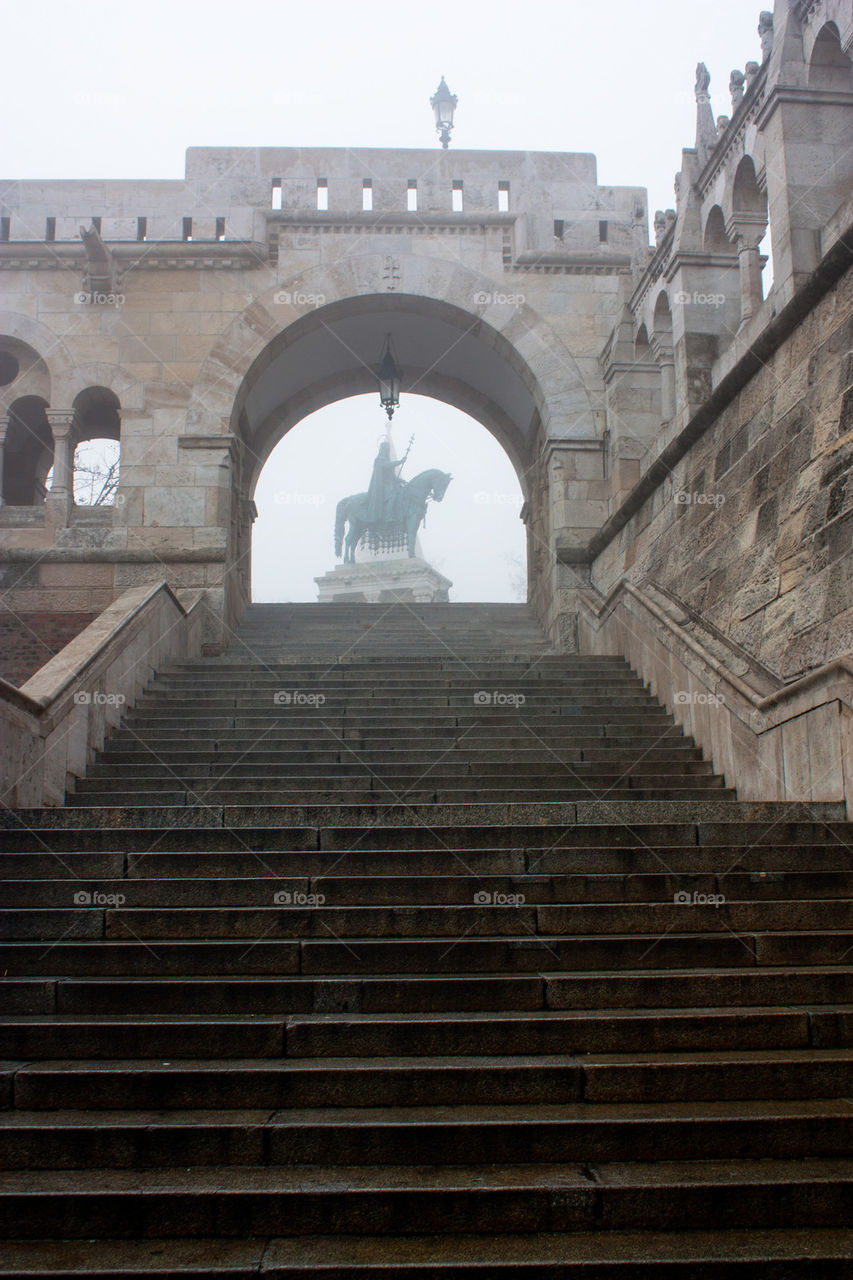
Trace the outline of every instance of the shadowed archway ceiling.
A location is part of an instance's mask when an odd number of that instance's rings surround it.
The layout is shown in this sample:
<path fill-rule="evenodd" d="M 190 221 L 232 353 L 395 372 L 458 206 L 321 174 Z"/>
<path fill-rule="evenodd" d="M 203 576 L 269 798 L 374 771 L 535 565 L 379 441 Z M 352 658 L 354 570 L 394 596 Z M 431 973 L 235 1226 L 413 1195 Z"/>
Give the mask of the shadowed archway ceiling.
<path fill-rule="evenodd" d="M 403 296 L 390 298 L 381 295 L 358 298 L 313 311 L 282 331 L 255 363 L 245 382 L 239 418 L 243 435 L 258 460 L 258 468 L 288 429 L 309 413 L 333 401 L 377 390 L 375 370 L 390 331 L 397 361 L 403 372 L 402 394 L 424 394 L 449 403 L 477 419 L 498 439 L 519 471 L 527 466 L 530 442 L 537 415 L 535 403 L 512 349 L 487 325 L 448 305 Z"/>

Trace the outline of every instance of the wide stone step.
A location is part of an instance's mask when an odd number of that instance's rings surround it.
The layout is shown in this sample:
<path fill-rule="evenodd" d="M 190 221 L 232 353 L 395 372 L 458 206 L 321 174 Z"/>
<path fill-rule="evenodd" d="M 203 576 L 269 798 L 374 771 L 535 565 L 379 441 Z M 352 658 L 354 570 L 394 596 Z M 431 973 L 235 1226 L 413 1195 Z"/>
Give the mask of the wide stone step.
<path fill-rule="evenodd" d="M 448 1236 L 477 1231 L 525 1234 L 544 1229 L 566 1231 L 682 1228 L 687 1221 L 699 1228 L 784 1228 L 794 1219 L 800 1227 L 846 1227 L 849 1222 L 853 1161 L 810 1159 L 794 1161 L 746 1160 L 598 1164 L 591 1168 L 572 1164 L 431 1167 L 423 1166 L 256 1168 L 221 1166 L 148 1170 L 88 1170 L 84 1185 L 74 1170 L 16 1171 L 0 1176 L 1 1229 L 5 1237 L 124 1238 L 304 1236 L 334 1229 L 337 1234 L 380 1235 L 391 1229 Z"/>
<path fill-rule="evenodd" d="M 0 1261 L 0 1275 L 6 1280 L 58 1280 L 62 1277 L 103 1276 L 123 1280 L 180 1275 L 188 1280 L 223 1276 L 233 1280 L 253 1280 L 258 1276 L 298 1280 L 366 1280 L 370 1277 L 458 1280 L 513 1280 L 520 1276 L 562 1280 L 566 1276 L 614 1280 L 745 1280 L 814 1280 L 848 1280 L 853 1231 L 840 1228 L 784 1229 L 772 1230 L 592 1232 L 429 1236 L 300 1236 L 289 1239 L 169 1239 L 42 1242 L 9 1239 L 5 1246 L 6 1262 Z"/>
<path fill-rule="evenodd" d="M 778 840 L 785 838 L 780 824 L 802 821 L 833 823 L 843 830 L 844 802 L 762 802 L 748 803 L 711 798 L 695 802 L 665 801 L 606 802 L 473 805 L 424 805 L 388 804 L 324 806 L 204 805 L 171 809 L 160 807 L 88 811 L 85 807 L 0 810 L 0 831 L 14 833 L 16 829 L 32 833 L 50 830 L 135 827 L 158 828 L 192 827 L 197 829 L 268 827 L 283 830 L 309 826 L 317 828 L 332 841 L 363 839 L 376 834 L 380 825 L 397 831 L 397 841 L 405 847 L 424 847 L 416 842 L 436 827 L 449 828 L 441 843 L 448 848 L 457 839 L 463 847 L 473 830 L 493 825 L 496 835 L 505 834 L 494 843 L 506 845 L 506 831 L 523 842 L 519 829 L 540 823 L 537 846 L 543 845 L 544 828 L 558 826 L 564 835 L 569 829 L 589 843 L 608 843 L 607 830 L 622 827 L 621 845 L 625 843 L 626 828 L 698 823 L 728 826 L 730 835 L 744 841 L 748 829 L 759 829 L 764 837 L 778 824 Z M 588 837 L 597 830 L 598 840 Z"/>
<path fill-rule="evenodd" d="M 421 805 L 434 803 L 440 805 L 548 802 L 558 798 L 562 801 L 680 801 L 701 800 L 710 795 L 735 800 L 735 792 L 712 780 L 701 779 L 680 787 L 672 783 L 666 786 L 645 785 L 633 787 L 555 785 L 549 788 L 489 789 L 475 787 L 450 789 L 399 789 L 376 782 L 374 787 L 359 790 L 305 789 L 278 790 L 273 788 L 230 788 L 221 783 L 196 790 L 121 789 L 68 794 L 68 806 L 131 806 L 138 805 L 189 806 L 206 803 L 241 804 L 250 795 L 255 803 L 267 805 L 285 805 L 295 802 L 308 805 L 370 804 L 376 800 Z"/>
<path fill-rule="evenodd" d="M 52 1015 L 5 1015 L 2 1024 L 4 1051 L 10 1059 L 51 1058 L 159 1058 L 316 1057 L 412 1055 L 515 1055 L 629 1051 L 639 1044 L 653 1051 L 782 1048 L 840 1048 L 853 1044 L 853 1005 L 834 1005 L 830 1007 L 614 1010 L 572 1011 L 367 1014 L 217 1015 Z"/>
<path fill-rule="evenodd" d="M 617 970 L 641 967 L 698 969 L 743 965 L 746 955 L 757 965 L 840 965 L 853 947 L 853 932 L 825 931 L 791 932 L 671 932 L 650 942 L 648 934 L 557 937 L 492 935 L 488 937 L 382 938 L 355 936 L 342 940 L 207 939 L 136 940 L 125 931 L 126 941 L 87 937 L 86 930 L 91 927 L 82 910 L 74 933 L 49 944 L 51 957 L 47 971 L 73 975 L 143 975 L 184 972 L 187 976 L 209 974 L 351 974 L 355 961 L 361 972 L 403 974 L 529 972 L 568 970 Z M 0 964 L 8 976 L 45 975 L 45 943 L 20 941 L 0 943 Z M 117 918 L 114 930 L 124 928 Z"/>
<path fill-rule="evenodd" d="M 57 877 L 67 859 L 58 862 L 53 852 L 68 853 L 72 865 L 126 851 L 132 868 L 144 865 L 131 855 L 211 854 L 210 874 L 217 874 L 222 865 L 221 854 L 248 855 L 254 874 L 260 874 L 257 857 L 276 857 L 281 874 L 288 873 L 281 859 L 288 851 L 301 853 L 300 870 L 320 872 L 335 863 L 342 872 L 360 869 L 363 859 L 373 857 L 376 870 L 428 873 L 452 859 L 452 869 L 459 869 L 458 853 L 484 871 L 536 871 L 541 873 L 577 871 L 616 872 L 667 868 L 672 872 L 746 870 L 850 869 L 853 865 L 853 846 L 845 823 L 826 822 L 819 827 L 801 823 L 720 821 L 600 824 L 487 825 L 475 822 L 454 828 L 410 827 L 380 821 L 370 826 L 291 826 L 238 823 L 244 809 L 228 809 L 228 826 L 216 805 L 155 810 L 103 811 L 105 821 L 93 827 L 88 809 L 40 811 L 53 816 L 17 825 L 0 809 L 0 864 L 18 876 L 21 854 L 30 854 L 30 874 Z M 86 829 L 86 853 L 80 853 L 80 829 Z M 187 858 L 186 867 L 202 865 Z M 390 805 L 382 816 L 393 816 Z M 171 874 L 191 874 L 179 868 Z M 281 814 L 280 808 L 261 812 Z"/>
<path fill-rule="evenodd" d="M 413 875 L 402 863 L 398 874 L 378 874 L 368 864 L 345 875 L 294 874 L 299 868 L 288 865 L 286 876 L 276 876 L 256 862 L 254 875 L 232 876 L 226 864 L 215 878 L 197 874 L 167 877 L 146 875 L 144 866 L 119 877 L 81 878 L 69 870 L 63 879 L 34 879 L 21 875 L 4 883 L 5 908 L 68 909 L 70 905 L 105 907 L 115 905 L 120 894 L 122 908 L 270 907 L 276 894 L 290 894 L 284 903 L 297 906 L 308 895 L 321 895 L 325 903 L 340 907 L 425 906 L 451 904 L 469 907 L 479 901 L 485 906 L 564 904 L 585 909 L 596 903 L 674 903 L 676 894 L 688 894 L 689 904 L 701 907 L 753 903 L 766 900 L 797 902 L 853 898 L 853 872 L 737 872 L 717 876 L 713 872 L 681 874 L 637 870 L 628 874 L 587 873 L 574 875 L 496 874 L 440 874 Z M 159 854 L 145 860 L 156 873 Z"/>
<path fill-rule="evenodd" d="M 853 971 L 850 965 L 818 966 L 800 971 L 782 967 L 744 967 L 733 964 L 725 968 L 603 970 L 453 975 L 364 974 L 356 977 L 312 975 L 164 975 L 161 967 L 154 976 L 7 977 L 0 986 L 0 1010 L 9 1014 L 119 1014 L 131 1009 L 138 1014 L 272 1014 L 320 1012 L 410 1013 L 476 1011 L 512 1011 L 683 1008 L 712 1007 L 839 1006 L 849 1001 Z"/>
<path fill-rule="evenodd" d="M 527 904 L 523 892 L 504 895 L 505 900 L 482 901 L 488 891 L 478 891 L 468 904 L 338 906 L 325 894 L 275 889 L 263 906 L 180 907 L 138 906 L 102 895 L 87 903 L 80 890 L 76 901 L 61 907 L 0 908 L 0 936 L 3 940 L 84 938 L 127 939 L 204 939 L 321 938 L 382 939 L 388 946 L 405 939 L 490 937 L 541 938 L 549 946 L 561 947 L 565 938 L 619 935 L 720 934 L 727 929 L 745 938 L 754 935 L 837 931 L 840 943 L 853 935 L 853 902 L 842 899 L 791 901 L 787 899 L 769 899 L 756 902 L 719 902 L 718 895 L 684 892 L 682 901 L 544 905 Z"/>
<path fill-rule="evenodd" d="M 853 1122 L 849 1105 L 842 1100 L 821 1100 L 620 1104 L 511 1105 L 289 1109 L 61 1111 L 8 1111 L 0 1114 L 0 1159 L 7 1170 L 111 1168 L 153 1169 L 179 1165 L 303 1165 L 352 1166 L 559 1163 L 569 1153 L 575 1162 L 679 1159 L 688 1145 L 693 1159 L 761 1159 L 771 1153 L 775 1159 L 849 1156 Z"/>
<path fill-rule="evenodd" d="M 625 767 L 612 760 L 572 763 L 572 774 L 577 777 L 616 781 L 624 777 L 713 777 L 711 763 L 694 757 L 687 752 L 681 753 L 672 751 L 670 760 L 663 762 L 659 757 L 632 762 L 627 775 Z M 431 768 L 429 778 L 444 780 L 465 776 L 478 779 L 495 779 L 501 782 L 536 782 L 546 779 L 566 777 L 566 765 L 554 760 L 543 764 L 519 763 L 511 765 L 496 763 L 455 766 L 442 763 Z M 213 764 L 195 766 L 182 772 L 167 770 L 156 763 L 140 762 L 121 767 L 100 763 L 89 766 L 86 778 L 75 781 L 77 789 L 88 789 L 101 780 L 115 777 L 129 781 L 137 778 L 142 786 L 148 780 L 165 776 L 194 784 L 221 775 L 222 769 Z M 236 779 L 248 779 L 258 782 L 272 777 L 283 785 L 296 787 L 315 778 L 331 776 L 328 771 L 322 773 L 308 763 L 296 763 L 286 769 L 244 761 L 229 767 L 228 777 Z M 397 763 L 383 768 L 380 777 L 401 784 L 422 777 L 422 767 Z M 363 765 L 354 761 L 334 765 L 334 776 L 340 785 L 350 779 L 356 780 L 376 776 Z"/>

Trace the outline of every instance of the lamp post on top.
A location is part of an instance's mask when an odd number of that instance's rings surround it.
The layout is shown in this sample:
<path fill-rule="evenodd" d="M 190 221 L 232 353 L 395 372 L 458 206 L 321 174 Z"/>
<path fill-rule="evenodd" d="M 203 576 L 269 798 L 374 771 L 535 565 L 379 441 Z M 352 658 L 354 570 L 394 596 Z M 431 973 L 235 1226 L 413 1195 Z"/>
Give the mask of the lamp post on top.
<path fill-rule="evenodd" d="M 429 100 L 434 112 L 436 129 L 443 149 L 447 149 L 449 144 L 454 122 L 454 112 L 458 101 L 457 96 L 451 93 L 443 76 L 436 92 Z"/>

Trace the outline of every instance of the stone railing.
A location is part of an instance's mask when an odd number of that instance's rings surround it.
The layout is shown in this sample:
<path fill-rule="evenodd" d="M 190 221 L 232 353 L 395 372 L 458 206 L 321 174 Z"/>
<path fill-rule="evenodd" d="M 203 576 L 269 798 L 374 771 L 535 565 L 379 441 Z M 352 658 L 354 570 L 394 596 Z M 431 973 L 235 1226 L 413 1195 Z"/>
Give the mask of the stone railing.
<path fill-rule="evenodd" d="M 96 750 L 163 664 L 200 654 L 202 639 L 201 594 L 181 592 L 182 600 L 164 583 L 127 590 L 19 689 L 0 679 L 0 803 L 8 807 L 29 808 L 63 805 L 69 779 L 83 775 Z"/>
<path fill-rule="evenodd" d="M 743 800 L 814 801 L 844 800 L 849 817 L 853 811 L 853 662 L 844 656 L 786 685 L 723 637 L 707 628 L 692 612 L 650 584 L 641 589 L 623 579 L 604 597 L 593 591 L 580 592 L 579 643 L 582 654 L 621 654 L 639 674 Z"/>

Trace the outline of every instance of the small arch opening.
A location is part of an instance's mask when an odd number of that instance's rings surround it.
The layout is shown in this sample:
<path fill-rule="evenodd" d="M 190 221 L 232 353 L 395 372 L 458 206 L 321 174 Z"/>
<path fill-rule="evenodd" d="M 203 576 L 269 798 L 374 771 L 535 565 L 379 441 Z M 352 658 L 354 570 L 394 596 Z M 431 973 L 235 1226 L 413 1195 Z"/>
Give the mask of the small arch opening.
<path fill-rule="evenodd" d="M 9 422 L 4 449 L 2 493 L 3 503 L 10 506 L 36 506 L 44 502 L 54 450 L 53 437 L 46 414 L 47 402 L 37 396 L 24 396 L 13 402 L 9 409 Z"/>
<path fill-rule="evenodd" d="M 810 88 L 832 91 L 853 91 L 853 63 L 841 46 L 839 29 L 834 22 L 827 22 L 821 30 L 815 43 L 809 63 L 808 82 Z"/>
<path fill-rule="evenodd" d="M 704 250 L 709 253 L 725 253 L 731 255 L 736 251 L 726 232 L 723 211 L 719 205 L 715 205 L 711 210 L 705 225 L 704 238 Z"/>

